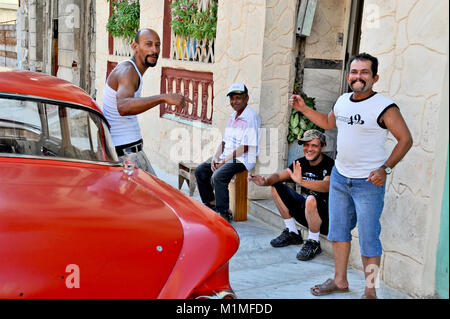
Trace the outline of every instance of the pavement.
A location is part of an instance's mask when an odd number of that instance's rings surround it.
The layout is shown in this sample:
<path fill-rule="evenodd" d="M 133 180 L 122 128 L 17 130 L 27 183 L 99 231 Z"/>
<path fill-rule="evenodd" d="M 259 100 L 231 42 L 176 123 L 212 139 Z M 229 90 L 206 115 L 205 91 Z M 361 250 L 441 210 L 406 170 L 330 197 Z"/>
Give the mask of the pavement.
<path fill-rule="evenodd" d="M 273 248 L 269 242 L 280 234 L 282 229 L 266 222 L 249 212 L 247 222 L 230 222 L 238 233 L 240 240 L 239 249 L 230 261 L 230 282 L 233 289 L 239 299 L 359 299 L 364 291 L 365 281 L 363 272 L 349 267 L 348 272 L 348 278 L 350 291 L 346 293 L 337 293 L 319 297 L 313 296 L 310 292 L 310 287 L 323 282 L 334 275 L 334 261 L 333 257 L 324 252 L 307 262 L 296 260 L 296 254 L 301 249 L 301 245 Z M 386 285 L 381 281 L 376 293 L 380 299 L 408 299 L 408 296 Z M 178 177 L 170 174 L 156 167 L 153 167 L 158 177 L 173 187 L 178 189 Z M 189 195 L 189 190 L 185 182 L 181 191 Z M 192 195 L 196 200 L 201 201 L 197 191 Z"/>

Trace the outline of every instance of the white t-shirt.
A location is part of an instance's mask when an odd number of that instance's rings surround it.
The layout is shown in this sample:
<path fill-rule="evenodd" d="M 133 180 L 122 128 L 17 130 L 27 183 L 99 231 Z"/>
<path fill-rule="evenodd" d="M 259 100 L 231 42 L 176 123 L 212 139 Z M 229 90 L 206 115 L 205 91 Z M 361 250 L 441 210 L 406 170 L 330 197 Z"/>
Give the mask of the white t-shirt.
<path fill-rule="evenodd" d="M 224 151 L 219 158 L 221 160 L 231 154 L 241 145 L 248 145 L 248 152 L 236 158 L 239 161 L 244 164 L 247 170 L 251 170 L 255 165 L 258 152 L 259 132 L 261 125 L 261 120 L 257 113 L 248 106 L 247 105 L 243 112 L 236 119 L 236 111 L 230 116 L 223 140 L 225 143 Z"/>
<path fill-rule="evenodd" d="M 116 96 L 117 92 L 111 88 L 106 84 L 104 90 L 103 97 L 102 110 L 111 127 L 110 131 L 113 143 L 116 146 L 128 144 L 138 141 L 142 138 L 141 136 L 139 123 L 136 115 L 122 116 L 118 113 Z M 135 68 L 140 80 L 138 90 L 135 92 L 134 97 L 140 97 L 142 86 L 142 76 L 137 67 L 132 60 L 126 60 L 119 63 L 124 63 L 128 62 L 132 63 Z"/>
<path fill-rule="evenodd" d="M 335 165 L 339 173 L 344 176 L 350 178 L 367 178 L 371 171 L 375 170 L 382 166 L 387 158 L 385 150 L 385 143 L 387 136 L 388 130 L 379 125 L 378 120 L 389 107 L 397 106 L 392 100 L 379 94 L 375 93 L 366 99 L 360 100 L 353 100 L 352 93 L 345 93 L 339 97 L 334 106 L 333 111 L 336 118 L 337 134 L 337 153 Z"/>

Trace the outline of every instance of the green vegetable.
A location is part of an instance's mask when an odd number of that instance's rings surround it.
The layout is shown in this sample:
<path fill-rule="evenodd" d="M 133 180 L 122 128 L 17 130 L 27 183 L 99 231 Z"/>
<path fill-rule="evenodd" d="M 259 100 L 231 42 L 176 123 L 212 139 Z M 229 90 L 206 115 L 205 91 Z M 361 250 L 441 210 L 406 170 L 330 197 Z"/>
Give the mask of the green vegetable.
<path fill-rule="evenodd" d="M 299 115 L 297 112 L 295 115 L 294 113 L 292 117 L 291 115 L 290 123 L 293 128 L 297 127 L 299 122 Z"/>
<path fill-rule="evenodd" d="M 305 130 L 307 129 L 307 125 L 305 120 L 302 116 L 302 119 L 300 121 L 300 125 L 301 129 Z"/>
<path fill-rule="evenodd" d="M 297 139 L 302 138 L 305 131 L 312 129 L 316 129 L 324 133 L 324 130 L 318 127 L 300 112 L 292 108 L 291 114 L 289 120 L 289 126 L 288 124 L 289 132 L 287 138 L 288 142 L 291 143 Z M 298 91 L 299 85 L 297 82 L 294 86 L 294 94 L 300 94 L 305 102 L 307 106 L 315 110 L 316 110 L 315 105 L 315 98 L 308 97 L 305 93 Z"/>

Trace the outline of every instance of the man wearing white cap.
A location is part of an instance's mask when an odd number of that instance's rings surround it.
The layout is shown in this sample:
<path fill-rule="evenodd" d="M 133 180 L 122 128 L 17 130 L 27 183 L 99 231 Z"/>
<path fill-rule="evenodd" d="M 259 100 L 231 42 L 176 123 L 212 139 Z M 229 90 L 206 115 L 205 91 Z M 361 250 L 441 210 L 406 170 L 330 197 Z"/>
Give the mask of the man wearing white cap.
<path fill-rule="evenodd" d="M 235 174 L 247 170 L 251 170 L 255 165 L 258 151 L 259 130 L 262 122 L 256 112 L 247 105 L 249 99 L 247 87 L 242 83 L 238 82 L 231 85 L 226 96 L 229 96 L 231 106 L 235 112 L 230 116 L 224 137 L 214 156 L 203 163 L 195 170 L 195 174 L 200 195 L 203 203 L 217 212 L 228 221 L 231 221 L 232 216 L 229 210 L 229 198 L 228 185 Z"/>

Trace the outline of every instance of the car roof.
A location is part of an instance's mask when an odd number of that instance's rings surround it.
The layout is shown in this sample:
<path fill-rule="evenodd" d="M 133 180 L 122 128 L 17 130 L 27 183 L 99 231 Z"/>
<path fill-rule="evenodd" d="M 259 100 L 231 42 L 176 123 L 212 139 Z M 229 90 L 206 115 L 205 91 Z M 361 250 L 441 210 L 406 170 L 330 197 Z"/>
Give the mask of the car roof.
<path fill-rule="evenodd" d="M 101 112 L 99 107 L 95 101 L 82 89 L 70 82 L 47 74 L 22 70 L 15 70 L 11 71 L 0 71 L 0 93 L 5 93 L 16 94 L 26 96 L 41 97 L 47 99 L 51 99 L 66 102 L 70 102 L 83 105 L 94 110 Z"/>

